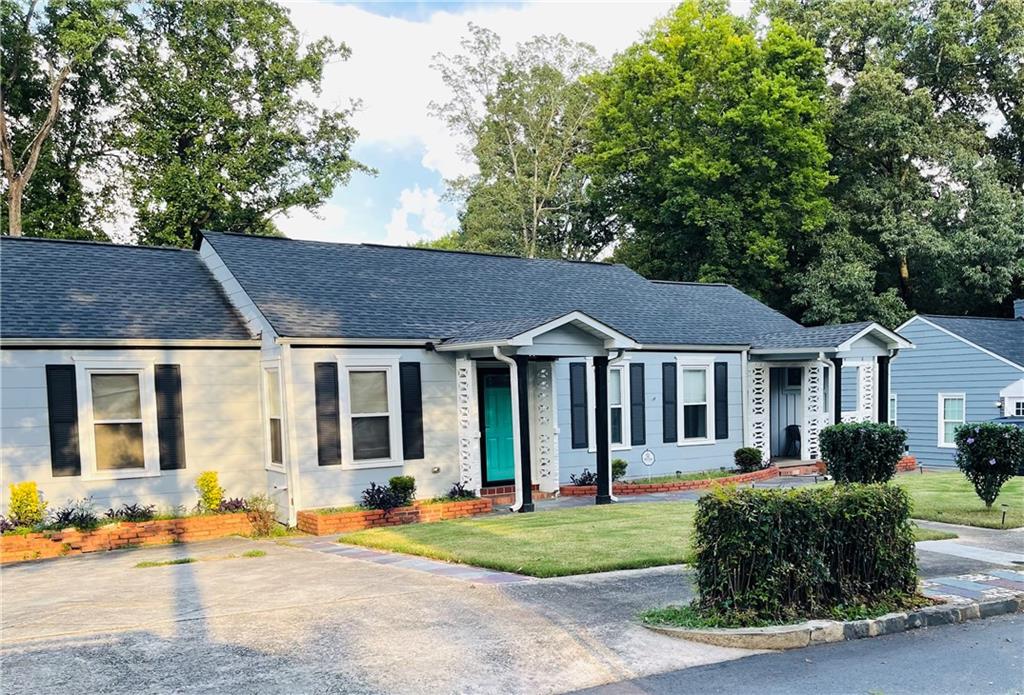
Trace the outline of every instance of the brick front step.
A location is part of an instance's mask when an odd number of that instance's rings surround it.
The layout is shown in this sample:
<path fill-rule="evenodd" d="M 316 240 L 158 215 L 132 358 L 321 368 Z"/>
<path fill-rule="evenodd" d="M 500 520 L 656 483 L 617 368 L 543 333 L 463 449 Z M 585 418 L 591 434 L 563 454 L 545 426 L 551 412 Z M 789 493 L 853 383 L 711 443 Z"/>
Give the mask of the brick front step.
<path fill-rule="evenodd" d="M 792 466 L 787 466 L 780 468 L 780 475 L 785 476 L 814 475 L 825 475 L 827 471 L 826 462 L 818 460 L 818 462 Z M 916 457 L 907 455 L 901 458 L 896 467 L 896 472 L 911 472 L 917 469 Z"/>
<path fill-rule="evenodd" d="M 331 513 L 320 513 L 315 510 L 298 511 L 297 527 L 304 532 L 319 535 L 348 532 L 370 528 L 401 525 L 413 523 L 428 523 L 489 513 L 493 508 L 492 499 L 482 498 L 469 500 L 437 503 L 416 502 L 411 506 L 398 508 L 387 511 L 379 510 L 360 510 Z"/>
<path fill-rule="evenodd" d="M 214 539 L 234 535 L 248 535 L 254 532 L 246 513 L 236 513 L 142 522 L 124 522 L 85 532 L 72 529 L 54 532 L 32 533 L 24 535 L 8 535 L 0 537 L 0 564 L 119 549 L 131 546 L 153 545 Z"/>
<path fill-rule="evenodd" d="M 613 495 L 635 495 L 704 489 L 716 484 L 728 485 L 770 479 L 778 476 L 779 472 L 774 466 L 765 469 L 753 472 L 718 478 L 676 481 L 659 483 L 646 483 L 618 482 L 613 484 Z M 561 494 L 565 496 L 593 496 L 597 494 L 597 486 L 581 486 L 565 485 L 560 488 Z"/>

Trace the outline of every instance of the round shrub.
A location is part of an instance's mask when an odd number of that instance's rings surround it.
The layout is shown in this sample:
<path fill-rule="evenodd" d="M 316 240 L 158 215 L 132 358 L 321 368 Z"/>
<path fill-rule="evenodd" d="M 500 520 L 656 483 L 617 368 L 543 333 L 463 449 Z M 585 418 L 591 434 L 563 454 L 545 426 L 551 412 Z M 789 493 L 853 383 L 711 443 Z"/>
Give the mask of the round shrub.
<path fill-rule="evenodd" d="M 895 474 L 897 465 L 905 450 L 907 433 L 896 427 L 883 423 L 860 422 L 836 424 L 822 429 L 820 436 L 820 447 L 829 474 L 839 483 L 877 483 L 889 481 Z"/>
<path fill-rule="evenodd" d="M 990 507 L 998 496 L 1001 487 L 1024 463 L 1024 431 L 1013 425 L 985 422 L 981 423 L 971 423 L 958 427 L 955 432 L 957 451 L 955 459 L 957 465 L 973 485 L 979 497 Z"/>
<path fill-rule="evenodd" d="M 736 466 L 741 472 L 746 473 L 753 472 L 764 468 L 764 464 L 763 455 L 760 449 L 753 447 L 744 447 L 737 449 L 734 453 L 734 461 Z"/>
<path fill-rule="evenodd" d="M 623 478 L 627 472 L 628 464 L 626 461 L 620 458 L 616 458 L 611 462 L 612 476 L 612 481 L 617 481 Z"/>
<path fill-rule="evenodd" d="M 416 484 L 413 476 L 402 475 L 389 478 L 389 485 L 396 495 L 401 504 L 396 506 L 406 506 L 412 503 L 415 497 Z"/>

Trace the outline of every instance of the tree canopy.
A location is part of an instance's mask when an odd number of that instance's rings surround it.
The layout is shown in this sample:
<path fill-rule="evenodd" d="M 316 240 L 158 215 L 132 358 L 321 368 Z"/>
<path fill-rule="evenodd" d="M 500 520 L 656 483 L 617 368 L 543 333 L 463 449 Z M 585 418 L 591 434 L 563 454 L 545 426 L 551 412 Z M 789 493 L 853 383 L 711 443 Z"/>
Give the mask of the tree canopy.
<path fill-rule="evenodd" d="M 3 111 L 13 133 L 13 151 L 19 151 L 40 130 L 52 101 L 59 107 L 51 129 L 40 141 L 39 163 L 23 194 L 23 234 L 93 239 L 104 236 L 104 224 L 118 211 L 130 217 L 132 239 L 143 243 L 189 245 L 201 229 L 275 234 L 274 215 L 292 207 L 315 209 L 360 166 L 349 155 L 356 134 L 349 124 L 352 108 L 322 109 L 310 99 L 320 93 L 325 64 L 348 57 L 348 48 L 324 38 L 304 45 L 285 8 L 267 0 L 239 0 L 130 3 L 119 0 L 0 0 L 4 31 Z M 12 196 L 7 195 L 2 213 L 10 219 Z"/>

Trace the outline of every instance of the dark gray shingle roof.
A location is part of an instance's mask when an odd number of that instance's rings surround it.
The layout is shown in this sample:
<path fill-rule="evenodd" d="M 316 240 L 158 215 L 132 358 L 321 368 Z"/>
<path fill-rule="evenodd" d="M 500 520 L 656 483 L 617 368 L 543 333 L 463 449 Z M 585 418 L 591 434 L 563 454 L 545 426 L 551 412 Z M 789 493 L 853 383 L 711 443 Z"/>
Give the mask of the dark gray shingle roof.
<path fill-rule="evenodd" d="M 250 339 L 249 333 L 194 250 L 126 246 L 98 243 L 3 237 L 0 241 L 0 334 L 6 338 L 41 338 Z"/>
<path fill-rule="evenodd" d="M 1024 319 L 969 317 L 957 317 L 922 314 L 923 318 L 977 345 L 1024 367 Z"/>
<path fill-rule="evenodd" d="M 814 327 L 798 327 L 797 329 L 778 333 L 767 333 L 756 338 L 753 342 L 753 347 L 784 348 L 809 348 L 834 347 L 844 342 L 872 324 L 870 321 L 842 324 L 836 324 Z"/>
<path fill-rule="evenodd" d="M 481 330 L 493 332 L 498 324 L 505 330 L 579 310 L 644 344 L 748 344 L 761 334 L 801 330 L 800 325 L 728 285 L 651 282 L 622 265 L 522 258 L 388 246 L 341 244 L 213 233 L 205 236 L 238 281 L 281 336 L 298 337 L 403 338 L 440 340 L 473 335 L 470 324 L 493 324 Z"/>

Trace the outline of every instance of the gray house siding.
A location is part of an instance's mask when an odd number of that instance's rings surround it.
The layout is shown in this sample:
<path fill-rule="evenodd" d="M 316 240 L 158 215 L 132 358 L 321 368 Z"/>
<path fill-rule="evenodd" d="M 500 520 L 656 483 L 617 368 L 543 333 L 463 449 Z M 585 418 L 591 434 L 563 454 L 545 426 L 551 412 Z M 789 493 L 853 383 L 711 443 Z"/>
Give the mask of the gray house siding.
<path fill-rule="evenodd" d="M 629 354 L 629 362 L 644 364 L 646 444 L 642 445 L 629 445 L 628 439 L 623 448 L 613 447 L 610 453 L 612 459 L 621 458 L 628 463 L 627 478 L 642 478 L 648 475 L 667 475 L 677 471 L 690 472 L 733 466 L 733 455 L 736 449 L 743 446 L 742 383 L 739 354 L 706 354 L 708 362 L 724 362 L 728 364 L 728 439 L 716 439 L 710 444 L 686 445 L 664 441 L 662 401 L 662 363 L 675 361 L 678 353 L 637 352 Z M 570 475 L 581 473 L 585 468 L 595 472 L 595 458 L 593 437 L 588 437 L 590 449 L 573 449 L 571 443 L 569 375 L 569 363 L 583 360 L 563 359 L 556 363 L 556 375 L 560 480 L 564 485 L 570 481 Z M 649 468 L 641 463 L 641 454 L 649 448 L 656 456 L 655 464 Z M 688 352 L 687 357 L 696 356 Z M 681 382 L 676 387 L 681 390 Z"/>
<path fill-rule="evenodd" d="M 955 449 L 938 446 L 939 393 L 961 393 L 965 395 L 965 417 L 967 422 L 987 421 L 1002 415 L 997 405 L 1000 390 L 1024 376 L 1023 372 L 937 329 L 921 320 L 915 320 L 904 327 L 900 332 L 915 344 L 915 349 L 902 351 L 891 364 L 890 392 L 897 397 L 897 425 L 908 432 L 909 451 L 925 466 L 953 466 Z"/>

